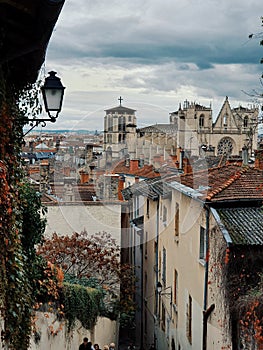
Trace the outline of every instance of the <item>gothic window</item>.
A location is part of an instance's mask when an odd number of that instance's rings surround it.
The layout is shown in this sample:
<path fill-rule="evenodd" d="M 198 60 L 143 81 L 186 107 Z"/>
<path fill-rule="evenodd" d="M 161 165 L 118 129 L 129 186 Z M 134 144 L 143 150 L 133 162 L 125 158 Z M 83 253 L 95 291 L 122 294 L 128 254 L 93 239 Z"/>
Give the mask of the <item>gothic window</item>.
<path fill-rule="evenodd" d="M 203 128 L 204 126 L 204 116 L 202 113 L 199 118 L 199 128 Z"/>
<path fill-rule="evenodd" d="M 243 127 L 246 128 L 248 127 L 248 116 L 245 116 L 243 122 Z"/>
<path fill-rule="evenodd" d="M 232 139 L 228 137 L 223 137 L 218 144 L 217 148 L 218 154 L 219 155 L 231 155 L 233 150 L 233 143 Z"/>

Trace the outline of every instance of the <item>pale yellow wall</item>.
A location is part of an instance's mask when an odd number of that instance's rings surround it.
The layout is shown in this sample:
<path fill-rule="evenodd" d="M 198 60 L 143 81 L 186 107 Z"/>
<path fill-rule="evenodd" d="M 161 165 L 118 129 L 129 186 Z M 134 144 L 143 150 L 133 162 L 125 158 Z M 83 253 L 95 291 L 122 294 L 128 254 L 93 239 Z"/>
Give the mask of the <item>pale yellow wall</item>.
<path fill-rule="evenodd" d="M 60 235 L 70 235 L 74 232 L 80 232 L 85 229 L 90 234 L 104 231 L 109 233 L 116 239 L 118 244 L 120 244 L 121 230 L 121 205 L 108 204 L 106 203 L 101 205 L 92 204 L 88 205 L 66 205 L 48 206 L 47 220 L 47 224 L 45 232 L 45 236 L 49 236 L 54 232 Z"/>

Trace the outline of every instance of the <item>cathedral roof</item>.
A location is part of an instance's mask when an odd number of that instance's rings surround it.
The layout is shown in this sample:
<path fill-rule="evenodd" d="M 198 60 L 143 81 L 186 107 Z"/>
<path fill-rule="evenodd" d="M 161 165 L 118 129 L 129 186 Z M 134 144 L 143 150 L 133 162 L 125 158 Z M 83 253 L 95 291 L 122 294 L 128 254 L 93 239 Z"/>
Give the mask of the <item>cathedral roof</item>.
<path fill-rule="evenodd" d="M 166 123 L 168 124 L 156 124 L 144 127 L 139 129 L 139 132 L 143 132 L 160 133 L 172 133 L 177 131 L 177 126 L 174 124 L 170 124 Z"/>
<path fill-rule="evenodd" d="M 134 114 L 134 113 L 136 110 L 122 106 L 121 104 L 120 106 L 112 108 L 105 110 L 106 112 L 106 114 L 115 114 L 113 113 L 122 114 L 126 113 L 129 114 Z"/>

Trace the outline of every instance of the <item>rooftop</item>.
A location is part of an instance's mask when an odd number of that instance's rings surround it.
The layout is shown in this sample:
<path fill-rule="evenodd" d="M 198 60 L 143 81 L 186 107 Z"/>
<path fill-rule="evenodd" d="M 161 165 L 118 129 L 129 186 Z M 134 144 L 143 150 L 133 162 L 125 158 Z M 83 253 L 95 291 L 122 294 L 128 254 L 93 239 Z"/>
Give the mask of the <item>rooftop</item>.
<path fill-rule="evenodd" d="M 141 167 L 137 166 L 131 166 L 132 162 L 137 162 L 135 163 L 139 164 L 139 160 L 132 161 L 134 160 L 130 160 L 130 164 L 128 165 L 127 166 L 125 160 L 121 160 L 121 161 L 117 163 L 117 165 L 113 168 L 111 172 L 113 173 L 125 175 L 130 175 L 137 176 L 145 178 L 153 178 L 160 177 L 160 173 L 156 171 L 155 170 L 153 166 L 154 165 L 145 165 Z"/>
<path fill-rule="evenodd" d="M 245 208 L 236 208 L 216 209 L 219 215 L 221 220 L 228 232 L 234 245 L 263 245 L 263 209 L 260 207 L 247 207 Z"/>
<path fill-rule="evenodd" d="M 263 193 L 262 189 L 263 179 L 263 174 L 261 170 L 248 166 L 241 166 L 232 164 L 219 167 L 203 170 L 188 174 L 181 175 L 179 181 L 186 186 L 199 190 L 203 195 L 202 199 L 213 202 L 218 201 L 250 199 L 259 200 L 263 200 Z"/>

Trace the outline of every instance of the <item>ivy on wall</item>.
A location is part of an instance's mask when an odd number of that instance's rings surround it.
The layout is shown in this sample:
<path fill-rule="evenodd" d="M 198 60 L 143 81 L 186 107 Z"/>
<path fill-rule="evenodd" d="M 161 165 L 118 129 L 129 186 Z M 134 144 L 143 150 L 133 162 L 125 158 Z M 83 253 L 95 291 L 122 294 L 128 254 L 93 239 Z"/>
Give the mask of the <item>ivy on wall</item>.
<path fill-rule="evenodd" d="M 0 260 L 0 311 L 3 321 L 3 328 L 1 334 L 1 339 L 5 347 L 11 349 L 20 349 L 24 350 L 28 348 L 32 327 L 31 318 L 37 295 L 36 288 L 36 282 L 43 274 L 43 262 L 35 255 L 34 244 L 40 243 L 44 232 L 45 223 L 41 216 L 43 210 L 39 197 L 26 182 L 21 165 L 20 154 L 23 142 L 23 126 L 27 117 L 21 107 L 21 97 L 24 93 L 5 81 L 4 73 L 0 70 Z M 29 93 L 28 100 L 24 100 L 24 105 L 32 106 L 38 103 L 33 95 Z M 25 90 L 31 90 L 28 86 Z"/>
<path fill-rule="evenodd" d="M 71 330 L 74 325 L 76 320 L 80 321 L 82 326 L 87 329 L 91 329 L 95 324 L 98 317 L 100 313 L 100 306 L 103 296 L 102 292 L 96 289 L 82 286 L 77 284 L 64 283 L 62 288 L 61 299 L 62 303 L 64 307 L 64 315 L 67 321 L 68 326 L 68 330 Z"/>
<path fill-rule="evenodd" d="M 28 183 L 22 169 L 20 155 L 23 142 L 23 127 L 29 115 L 36 116 L 40 111 L 37 91 L 39 84 L 34 87 L 26 87 L 24 91 L 19 91 L 13 86 L 7 84 L 0 67 L 0 317 L 4 320 L 1 335 L 2 342 L 5 348 L 25 350 L 29 348 L 31 335 L 33 327 L 33 316 L 40 305 L 52 303 L 63 306 L 63 315 L 67 320 L 69 330 L 78 318 L 85 328 L 93 327 L 99 314 L 102 292 L 98 290 L 81 286 L 66 284 L 62 285 L 63 275 L 62 271 L 50 264 L 42 257 L 36 254 L 35 246 L 42 244 L 46 222 L 43 216 L 47 210 L 41 205 L 41 197 Z"/>

